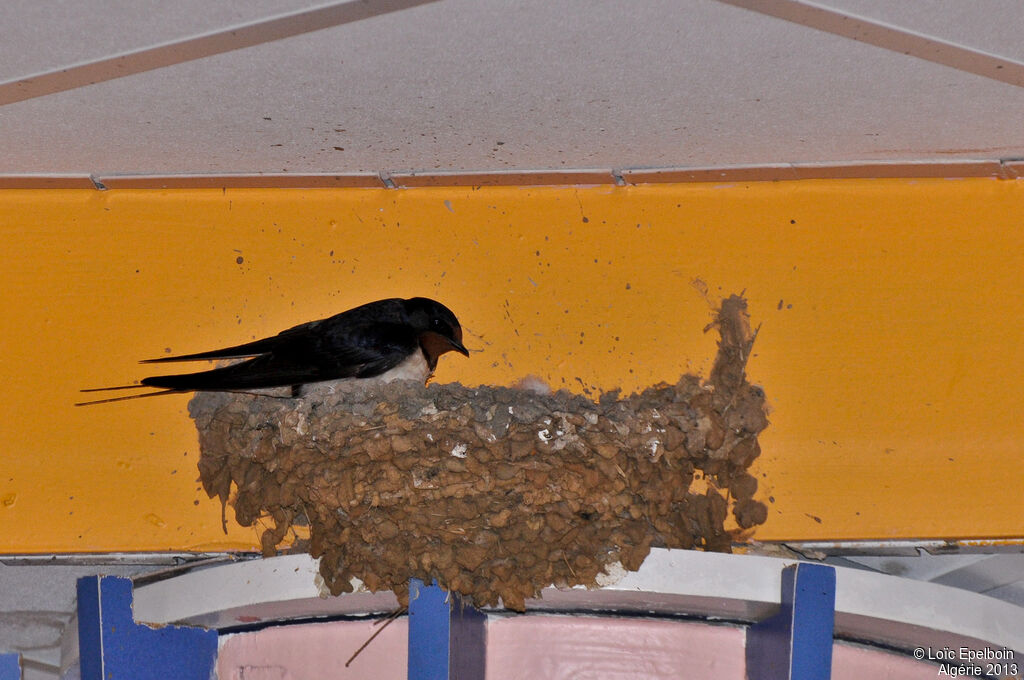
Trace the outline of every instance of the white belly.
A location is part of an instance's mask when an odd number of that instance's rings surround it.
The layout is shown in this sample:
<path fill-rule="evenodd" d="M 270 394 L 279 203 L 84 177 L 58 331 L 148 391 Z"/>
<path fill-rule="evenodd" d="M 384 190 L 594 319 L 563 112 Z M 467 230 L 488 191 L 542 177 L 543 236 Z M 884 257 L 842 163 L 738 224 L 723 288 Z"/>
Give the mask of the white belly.
<path fill-rule="evenodd" d="M 409 357 L 392 369 L 382 374 L 370 378 L 358 379 L 349 378 L 311 383 L 302 387 L 299 394 L 306 396 L 320 394 L 331 394 L 337 391 L 344 391 L 359 390 L 360 386 L 390 382 L 396 380 L 414 380 L 424 385 L 431 374 L 425 358 L 421 351 L 416 351 Z M 285 396 L 291 392 L 286 392 L 287 388 L 280 388 L 268 393 Z"/>
<path fill-rule="evenodd" d="M 414 380 L 423 383 L 432 375 L 422 351 L 416 351 L 397 366 L 386 372 L 378 376 L 366 380 L 388 382 L 395 380 Z"/>

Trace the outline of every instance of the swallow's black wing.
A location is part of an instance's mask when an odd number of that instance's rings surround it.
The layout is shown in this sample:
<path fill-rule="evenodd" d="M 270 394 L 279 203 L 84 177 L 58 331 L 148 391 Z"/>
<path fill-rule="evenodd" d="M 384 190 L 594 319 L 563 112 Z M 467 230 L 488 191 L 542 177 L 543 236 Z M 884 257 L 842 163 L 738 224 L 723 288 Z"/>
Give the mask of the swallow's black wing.
<path fill-rule="evenodd" d="M 236 346 L 192 354 L 171 356 L 143 360 L 139 363 L 163 363 L 252 357 L 271 352 L 280 342 L 280 335 L 254 341 Z M 299 330 L 297 326 L 289 331 Z"/>
<path fill-rule="evenodd" d="M 419 348 L 417 334 L 410 323 L 402 300 L 395 298 L 368 303 L 332 317 L 295 326 L 274 336 L 235 346 L 199 353 L 154 359 L 149 363 L 252 357 L 239 363 L 210 370 L 186 374 L 153 376 L 143 379 L 139 385 L 83 390 L 89 392 L 161 386 L 165 391 L 79 403 L 79 405 L 116 401 L 165 393 L 198 390 L 238 390 L 300 385 L 313 382 L 352 377 L 372 377 L 390 370 Z"/>
<path fill-rule="evenodd" d="M 419 350 L 417 334 L 411 326 L 402 322 L 385 307 L 367 310 L 360 308 L 326 319 L 297 326 L 276 336 L 244 345 L 187 356 L 197 359 L 248 356 L 256 350 L 262 350 L 257 356 L 237 364 L 191 374 L 154 376 L 143 379 L 142 385 L 180 390 L 232 390 L 301 385 L 307 383 L 354 377 L 360 378 L 373 377 L 394 368 L 412 353 Z"/>
<path fill-rule="evenodd" d="M 324 327 L 331 328 L 342 328 L 347 326 L 356 331 L 370 326 L 375 323 L 402 323 L 406 318 L 401 299 L 393 298 L 368 303 L 328 318 L 301 324 L 285 330 L 276 335 L 229 347 L 208 351 L 143 360 L 140 363 L 162 363 L 254 357 L 274 352 L 293 344 L 302 343 L 303 339 L 322 331 Z"/>

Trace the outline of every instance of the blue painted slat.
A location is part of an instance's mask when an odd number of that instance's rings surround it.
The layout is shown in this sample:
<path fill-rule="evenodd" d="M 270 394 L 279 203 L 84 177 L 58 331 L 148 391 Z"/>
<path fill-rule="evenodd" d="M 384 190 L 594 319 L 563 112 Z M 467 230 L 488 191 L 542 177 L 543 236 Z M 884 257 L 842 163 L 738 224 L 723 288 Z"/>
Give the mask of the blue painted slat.
<path fill-rule="evenodd" d="M 485 667 L 486 616 L 465 602 L 456 594 L 449 594 L 436 585 L 427 586 L 417 579 L 410 582 L 409 608 L 408 680 L 483 680 Z"/>
<path fill-rule="evenodd" d="M 21 680 L 22 677 L 20 659 L 20 654 L 10 653 L 8 654 L 0 654 L 0 680 Z"/>
<path fill-rule="evenodd" d="M 427 586 L 415 578 L 410 582 L 409 595 L 408 672 L 408 680 L 449 680 L 450 607 L 445 600 L 446 592 L 436 585 Z"/>
<path fill-rule="evenodd" d="M 98 577 L 85 577 L 77 580 L 77 604 L 80 674 L 83 680 L 103 679 L 102 661 L 102 639 L 100 621 L 100 581 Z"/>
<path fill-rule="evenodd" d="M 94 576 L 78 579 L 78 594 L 79 648 L 82 680 L 209 680 L 216 657 L 218 633 L 204 629 L 173 626 L 153 628 L 134 622 L 132 614 L 132 584 L 128 578 Z"/>
<path fill-rule="evenodd" d="M 784 568 L 782 576 L 781 606 L 777 614 L 750 627 L 747 632 L 746 659 L 748 680 L 830 680 L 835 611 L 835 570 L 831 566 L 803 563 Z"/>
<path fill-rule="evenodd" d="M 791 669 L 793 680 L 830 680 L 834 630 L 836 576 L 834 567 L 812 564 L 801 564 L 795 566 L 796 576 L 788 582 L 784 580 L 783 597 L 787 597 L 787 587 L 794 592 L 788 596 L 794 604 Z"/>

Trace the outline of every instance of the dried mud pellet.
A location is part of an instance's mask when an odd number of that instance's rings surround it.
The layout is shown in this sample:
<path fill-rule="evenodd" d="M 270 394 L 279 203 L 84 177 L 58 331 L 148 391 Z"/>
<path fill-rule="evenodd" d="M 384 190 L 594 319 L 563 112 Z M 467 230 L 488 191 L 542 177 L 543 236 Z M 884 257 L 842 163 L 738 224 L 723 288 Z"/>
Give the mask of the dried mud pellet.
<path fill-rule="evenodd" d="M 518 476 L 521 469 L 508 463 L 498 463 L 494 469 L 494 477 L 499 480 L 504 481 L 510 480 Z"/>
<path fill-rule="evenodd" d="M 754 495 L 758 487 L 758 483 L 756 478 L 746 473 L 742 473 L 732 478 L 729 484 L 729 489 L 733 496 L 741 500 L 749 499 Z"/>
<path fill-rule="evenodd" d="M 762 524 L 767 520 L 767 508 L 763 503 L 748 498 L 737 503 L 734 509 L 734 514 L 740 527 L 746 529 Z"/>

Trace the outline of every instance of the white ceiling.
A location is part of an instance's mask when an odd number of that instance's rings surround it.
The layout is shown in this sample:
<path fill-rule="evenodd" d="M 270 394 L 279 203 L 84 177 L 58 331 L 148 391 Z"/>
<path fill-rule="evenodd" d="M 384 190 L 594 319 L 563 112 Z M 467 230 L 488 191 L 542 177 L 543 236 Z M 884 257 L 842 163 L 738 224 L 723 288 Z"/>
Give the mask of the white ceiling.
<path fill-rule="evenodd" d="M 736 0 L 760 8 L 757 12 L 718 0 L 644 0 L 628 3 L 605 0 L 443 0 L 290 37 L 0 106 L 0 173 L 96 174 L 311 173 L 725 166 L 750 164 L 1003 159 L 1024 156 L 1024 88 L 764 14 L 809 6 L 797 0 Z M 0 4 L 0 80 L 9 81 L 254 21 L 275 25 L 274 15 L 311 8 L 303 0 L 177 0 L 7 0 Z M 967 55 L 1016 61 L 999 73 L 1024 74 L 1024 6 L 1017 0 L 913 0 L 827 0 L 828 7 L 892 25 L 910 44 L 916 33 L 967 47 Z"/>

